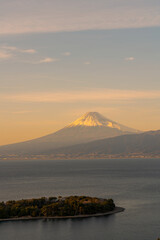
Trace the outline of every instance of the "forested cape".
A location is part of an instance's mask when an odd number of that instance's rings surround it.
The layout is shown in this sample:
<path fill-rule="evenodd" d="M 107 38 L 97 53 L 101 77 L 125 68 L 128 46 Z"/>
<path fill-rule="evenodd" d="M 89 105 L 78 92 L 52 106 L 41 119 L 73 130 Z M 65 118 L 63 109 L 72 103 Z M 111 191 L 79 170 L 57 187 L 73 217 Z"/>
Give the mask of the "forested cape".
<path fill-rule="evenodd" d="M 82 196 L 75 196 L 63 197 L 59 196 L 58 198 L 56 197 L 51 197 L 47 198 L 43 197 L 38 199 L 24 199 L 16 201 L 14 201 L 0 202 L 0 219 L 12 218 L 25 217 L 44 217 L 69 216 L 84 215 L 101 213 L 105 213 L 114 210 L 115 206 L 114 201 L 111 199 L 104 199 L 92 197 Z"/>

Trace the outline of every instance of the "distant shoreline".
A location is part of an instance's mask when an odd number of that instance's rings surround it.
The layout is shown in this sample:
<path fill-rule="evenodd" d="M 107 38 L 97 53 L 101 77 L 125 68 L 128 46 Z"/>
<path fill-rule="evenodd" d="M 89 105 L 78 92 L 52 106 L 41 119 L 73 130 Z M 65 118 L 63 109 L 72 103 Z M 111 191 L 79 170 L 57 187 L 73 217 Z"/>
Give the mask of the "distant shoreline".
<path fill-rule="evenodd" d="M 114 207 L 116 208 L 112 211 L 111 211 L 104 213 L 91 214 L 83 215 L 67 216 L 61 216 L 45 217 L 46 216 L 38 217 L 20 217 L 14 218 L 0 219 L 0 222 L 15 221 L 20 221 L 31 220 L 52 219 L 71 219 L 84 218 L 97 217 L 111 215 L 117 213 L 122 212 L 126 209 L 125 208 L 119 207 Z"/>
<path fill-rule="evenodd" d="M 0 160 L 3 161 L 34 161 L 38 160 L 43 161 L 65 160 L 63 161 L 72 160 L 109 160 L 126 159 L 156 159 L 160 159 L 160 155 L 154 156 L 139 156 L 141 155 L 133 156 L 116 156 L 112 155 L 108 156 L 109 155 L 104 156 L 98 155 L 100 156 L 90 156 L 76 157 L 78 156 L 73 157 L 69 157 L 67 156 L 63 158 L 55 156 L 51 156 L 49 157 L 45 156 L 43 159 L 42 156 L 34 157 L 18 157 L 20 158 L 14 157 L 0 157 Z"/>

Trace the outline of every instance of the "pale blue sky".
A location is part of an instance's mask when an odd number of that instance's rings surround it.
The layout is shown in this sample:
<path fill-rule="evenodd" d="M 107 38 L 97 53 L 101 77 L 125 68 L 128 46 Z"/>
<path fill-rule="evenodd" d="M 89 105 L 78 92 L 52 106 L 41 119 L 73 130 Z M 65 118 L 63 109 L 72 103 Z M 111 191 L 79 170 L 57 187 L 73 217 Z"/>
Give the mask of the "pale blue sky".
<path fill-rule="evenodd" d="M 143 1 L 131 0 L 93 1 L 76 1 L 70 0 L 66 1 L 22 1 L 14 0 L 5 2 L 0 0 L 1 7 L 0 12 L 0 117 L 1 135 L 0 144 L 2 144 L 24 140 L 39 136 L 57 130 L 87 111 L 97 111 L 114 120 L 132 127 L 142 130 L 159 129 L 160 115 L 160 44 L 160 2 L 147 0 Z"/>
<path fill-rule="evenodd" d="M 65 33 L 51 33 L 5 36 L 1 37 L 0 44 L 1 47 L 13 46 L 19 49 L 33 49 L 37 52 L 31 54 L 10 50 L 4 50 L 13 55 L 10 59 L 1 59 L 0 65 L 2 81 L 0 91 L 13 91 L 17 92 L 23 89 L 26 91 L 35 91 L 62 89 L 69 89 L 102 88 L 125 89 L 144 89 L 157 90 L 160 86 L 159 76 L 160 72 L 159 64 L 160 64 L 159 44 L 160 40 L 160 28 L 154 28 L 132 29 L 85 31 Z M 38 62 L 46 58 L 56 59 L 56 62 L 42 63 Z"/>

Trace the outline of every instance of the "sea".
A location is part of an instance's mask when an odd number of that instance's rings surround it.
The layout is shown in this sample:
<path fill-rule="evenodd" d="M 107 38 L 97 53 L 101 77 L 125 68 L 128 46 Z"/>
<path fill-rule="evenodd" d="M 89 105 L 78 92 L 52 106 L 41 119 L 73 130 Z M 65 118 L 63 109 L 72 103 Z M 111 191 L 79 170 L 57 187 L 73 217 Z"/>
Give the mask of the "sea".
<path fill-rule="evenodd" d="M 113 198 L 116 205 L 125 208 L 126 211 L 108 216 L 77 219 L 28 220 L 22 221 L 16 221 L 0 222 L 0 240 L 94 240 L 156 240 L 160 235 L 160 159 L 105 159 L 103 160 L 54 160 L 46 161 L 42 160 L 12 161 L 0 161 L 0 201 L 14 200 L 32 198 L 55 196 L 83 195 L 104 198 Z"/>

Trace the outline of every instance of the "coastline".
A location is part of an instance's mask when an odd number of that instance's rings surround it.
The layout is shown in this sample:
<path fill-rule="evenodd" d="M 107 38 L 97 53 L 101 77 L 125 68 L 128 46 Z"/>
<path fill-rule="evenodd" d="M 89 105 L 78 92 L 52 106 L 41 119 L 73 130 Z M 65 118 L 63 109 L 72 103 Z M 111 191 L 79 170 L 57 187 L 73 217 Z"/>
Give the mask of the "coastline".
<path fill-rule="evenodd" d="M 52 219 L 71 219 L 84 218 L 97 217 L 111 215 L 117 213 L 122 212 L 126 209 L 125 208 L 119 207 L 114 207 L 116 208 L 112 211 L 111 211 L 104 213 L 90 214 L 86 215 L 82 215 L 68 216 L 62 216 L 46 217 L 45 216 L 39 217 L 20 217 L 14 218 L 0 219 L 0 222 L 15 221 L 33 220 L 38 220 L 45 219 L 43 220 Z"/>
<path fill-rule="evenodd" d="M 41 161 L 64 160 L 97 160 L 101 159 L 102 160 L 106 160 L 123 159 L 160 159 L 160 155 L 133 155 L 135 156 L 131 155 L 100 155 L 94 156 L 96 155 L 88 156 L 89 155 L 81 156 L 72 156 L 74 157 L 68 156 L 63 157 L 55 156 L 47 156 L 43 157 L 38 155 L 37 157 L 28 156 L 24 157 L 15 157 L 5 156 L 7 157 L 0 156 L 0 161 L 35 161 L 39 160 Z"/>

